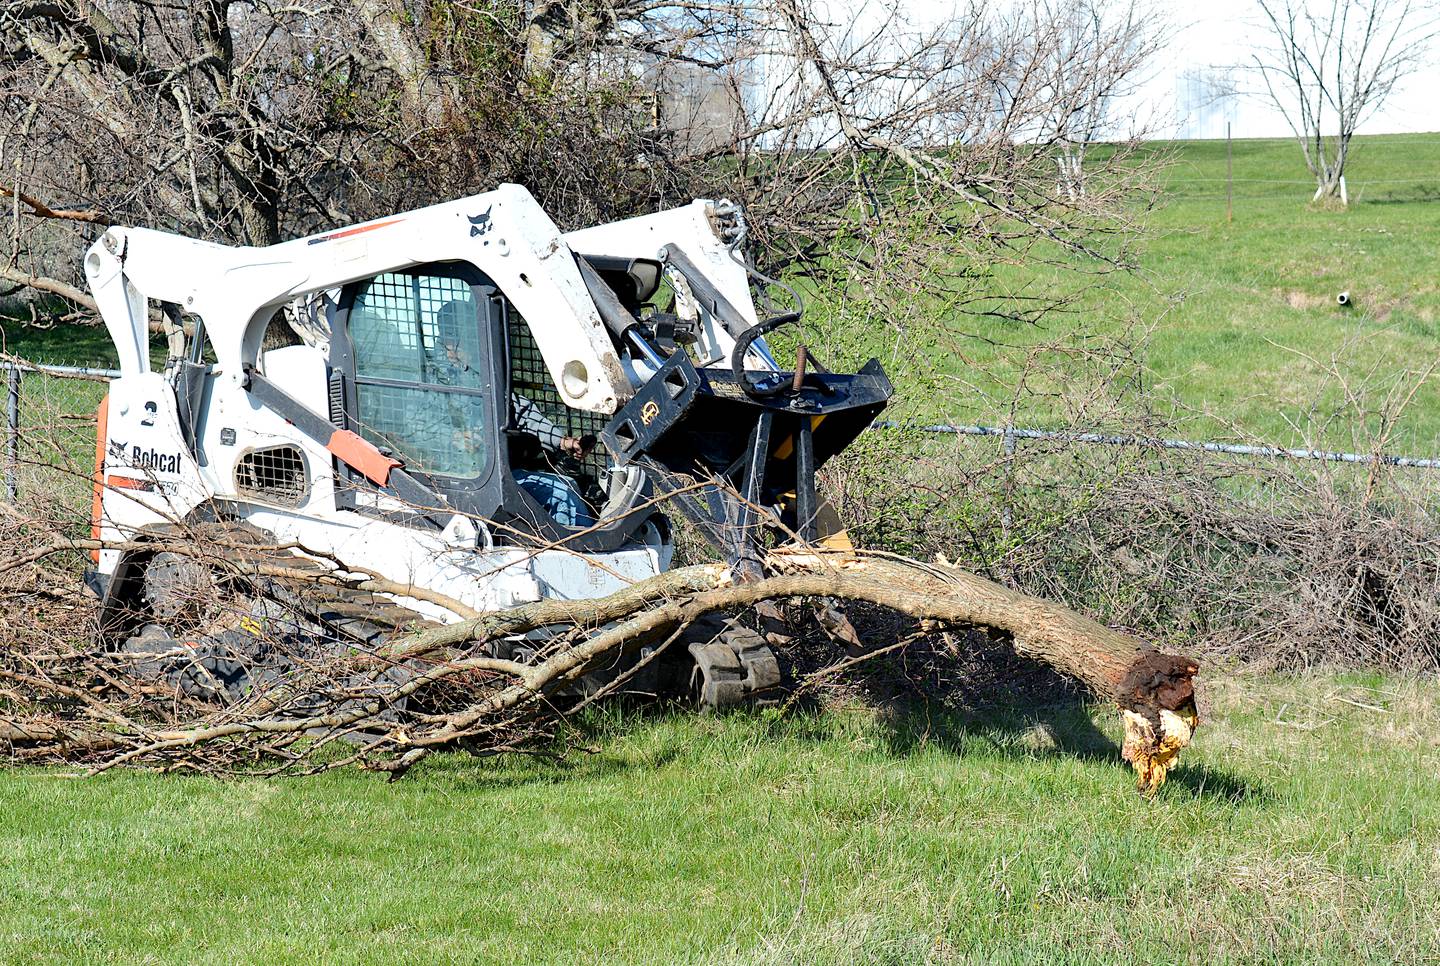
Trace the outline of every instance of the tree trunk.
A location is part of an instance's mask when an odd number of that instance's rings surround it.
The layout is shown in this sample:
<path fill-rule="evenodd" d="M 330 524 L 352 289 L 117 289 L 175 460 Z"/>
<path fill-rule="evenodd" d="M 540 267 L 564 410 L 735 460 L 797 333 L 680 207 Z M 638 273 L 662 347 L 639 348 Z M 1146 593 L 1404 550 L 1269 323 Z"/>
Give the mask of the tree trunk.
<path fill-rule="evenodd" d="M 903 558 L 853 553 L 778 553 L 766 560 L 773 577 L 735 585 L 728 570 L 711 565 L 682 568 L 639 583 L 615 595 L 593 601 L 546 601 L 417 635 L 397 648 L 396 655 L 414 656 L 468 640 L 484 640 L 561 620 L 591 626 L 625 619 L 624 634 L 603 633 L 585 643 L 586 655 L 573 648 L 534 670 L 513 697 L 518 701 L 556 678 L 567 677 L 630 640 L 659 636 L 710 612 L 752 607 L 764 600 L 792 597 L 836 598 L 867 601 L 911 616 L 946 624 L 983 626 L 1008 633 L 1018 654 L 1041 661 L 1115 703 L 1124 716 L 1126 735 L 1124 754 L 1136 770 L 1141 789 L 1148 794 L 1158 788 L 1198 724 L 1192 680 L 1199 666 L 1193 659 L 1162 654 L 1133 637 L 1111 629 L 1064 606 L 1023 594 L 958 568 L 923 564 Z M 452 735 L 464 733 L 495 706 L 452 720 Z M 503 696 L 499 705 L 514 706 Z"/>
<path fill-rule="evenodd" d="M 236 573 L 290 581 L 281 597 L 295 600 L 297 583 L 321 594 L 348 579 L 350 589 L 426 600 L 468 618 L 396 636 L 381 650 L 344 648 L 233 701 L 177 705 L 167 687 L 126 687 L 125 655 L 71 652 L 35 674 L 29 648 L 20 662 L 0 661 L 0 675 L 35 689 L 0 717 L 0 737 L 16 744 L 15 759 L 89 761 L 96 771 L 123 764 L 194 768 L 218 773 L 251 772 L 260 757 L 282 758 L 275 770 L 305 773 L 336 766 L 318 751 L 336 737 L 365 734 L 363 751 L 346 759 L 396 776 L 431 751 L 460 747 L 480 754 L 515 750 L 561 719 L 573 686 L 591 672 L 623 666 L 620 655 L 664 651 L 689 626 L 712 612 L 735 612 L 780 598 L 837 598 L 870 602 L 937 625 L 990 627 L 1009 636 L 1017 653 L 1045 663 L 1118 706 L 1125 725 L 1124 757 L 1134 766 L 1142 792 L 1152 793 L 1163 781 L 1198 725 L 1192 680 L 1199 666 L 1194 660 L 1162 654 L 1069 608 L 1029 596 L 954 567 L 870 553 L 777 551 L 766 557 L 766 577 L 738 583 L 723 565 L 700 565 L 669 571 L 594 600 L 543 600 L 480 616 L 443 595 L 326 568 L 306 569 L 301 558 L 250 546 L 219 555 Z M 505 658 L 506 650 L 489 647 L 541 628 L 552 635 L 527 657 Z M 413 697 L 425 697 L 426 715 L 396 715 Z M 73 710 L 59 719 L 52 710 L 61 696 Z M 33 552 L 33 559 L 61 550 L 58 543 Z M 93 690 L 98 673 L 115 693 Z M 96 541 L 72 541 L 63 547 L 85 550 Z M 306 750 L 294 742 L 323 735 Z"/>
<path fill-rule="evenodd" d="M 1312 198 L 1312 203 L 1335 198 L 1339 196 L 1339 175 L 1332 170 L 1317 175 L 1317 189 Z"/>

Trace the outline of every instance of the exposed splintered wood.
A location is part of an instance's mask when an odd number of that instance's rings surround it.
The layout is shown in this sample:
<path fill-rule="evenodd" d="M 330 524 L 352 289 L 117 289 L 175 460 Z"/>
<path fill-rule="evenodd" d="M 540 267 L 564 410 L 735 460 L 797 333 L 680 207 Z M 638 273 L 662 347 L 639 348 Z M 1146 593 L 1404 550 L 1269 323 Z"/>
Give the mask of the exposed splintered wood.
<path fill-rule="evenodd" d="M 1043 662 L 1116 704 L 1125 724 L 1124 757 L 1134 766 L 1142 792 L 1153 794 L 1192 737 L 1197 723 L 1193 684 L 1197 662 L 1163 653 L 1063 606 L 1023 594 L 958 568 L 890 556 L 848 552 L 770 554 L 765 578 L 736 584 L 724 566 L 702 565 L 672 570 L 595 601 L 546 600 L 394 637 L 379 653 L 318 664 L 224 708 L 197 714 L 193 703 L 164 703 L 125 686 L 113 667 L 103 673 L 106 686 L 79 689 L 56 672 L 61 665 L 86 674 L 84 661 L 113 662 L 114 655 L 76 654 L 30 682 L 49 682 L 51 694 L 68 695 L 74 705 L 70 714 L 0 718 L 0 739 L 9 740 L 24 759 L 82 760 L 98 771 L 120 764 L 219 771 L 254 771 L 256 761 L 274 761 L 273 771 L 317 770 L 348 762 L 397 775 L 434 750 L 456 747 L 483 753 L 509 751 L 550 732 L 564 687 L 643 644 L 666 646 L 684 629 L 711 612 L 740 612 L 772 599 L 815 598 L 867 601 L 934 624 L 986 627 L 1007 634 L 1020 654 Z M 497 658 L 485 644 L 543 627 L 562 634 L 526 660 Z M 361 750 L 340 759 L 317 757 L 313 750 L 343 736 L 362 736 Z M 334 583 L 336 575 L 293 566 L 284 574 L 289 582 Z M 445 703 L 423 702 L 438 687 L 448 696 Z M 423 713 L 404 702 L 422 698 Z M 384 676 L 393 668 L 404 668 L 404 676 Z"/>

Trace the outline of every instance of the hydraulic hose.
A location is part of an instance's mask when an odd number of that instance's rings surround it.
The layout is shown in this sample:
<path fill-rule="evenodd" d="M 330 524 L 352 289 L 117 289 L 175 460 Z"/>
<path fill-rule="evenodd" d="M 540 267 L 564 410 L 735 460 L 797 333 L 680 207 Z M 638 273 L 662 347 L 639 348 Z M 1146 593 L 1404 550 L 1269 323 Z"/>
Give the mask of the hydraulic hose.
<path fill-rule="evenodd" d="M 763 400 L 787 391 L 798 391 L 799 387 L 780 379 L 767 388 L 760 388 L 750 381 L 744 366 L 744 358 L 751 346 L 759 337 L 784 325 L 800 321 L 804 312 L 804 301 L 796 289 L 753 268 L 747 261 L 741 260 L 748 275 L 761 284 L 761 292 L 764 285 L 776 285 L 786 290 L 795 302 L 795 310 L 769 318 L 746 330 L 737 338 L 731 357 L 731 369 L 743 391 L 753 399 Z"/>
<path fill-rule="evenodd" d="M 764 334 L 786 324 L 798 321 L 801 317 L 801 311 L 792 311 L 765 320 L 746 330 L 737 338 L 731 356 L 731 369 L 743 391 L 753 399 L 764 400 L 788 389 L 789 385 L 785 380 L 777 380 L 773 386 L 761 388 L 752 383 L 748 376 L 744 364 L 745 357 L 754 342 Z"/>

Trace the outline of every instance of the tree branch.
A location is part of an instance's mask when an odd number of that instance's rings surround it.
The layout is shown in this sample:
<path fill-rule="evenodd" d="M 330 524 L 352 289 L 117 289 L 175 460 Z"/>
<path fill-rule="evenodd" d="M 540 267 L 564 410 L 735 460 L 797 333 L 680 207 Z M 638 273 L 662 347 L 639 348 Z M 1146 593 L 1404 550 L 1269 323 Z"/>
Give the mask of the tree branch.
<path fill-rule="evenodd" d="M 0 265 L 0 278 L 16 283 L 41 292 L 58 296 L 98 314 L 98 306 L 91 296 L 72 285 L 53 278 L 29 274 L 11 265 Z"/>
<path fill-rule="evenodd" d="M 36 217 L 108 225 L 113 222 L 105 213 L 92 209 L 54 209 L 32 196 L 22 191 L 0 186 L 0 197 L 16 198 L 31 209 L 30 213 Z"/>

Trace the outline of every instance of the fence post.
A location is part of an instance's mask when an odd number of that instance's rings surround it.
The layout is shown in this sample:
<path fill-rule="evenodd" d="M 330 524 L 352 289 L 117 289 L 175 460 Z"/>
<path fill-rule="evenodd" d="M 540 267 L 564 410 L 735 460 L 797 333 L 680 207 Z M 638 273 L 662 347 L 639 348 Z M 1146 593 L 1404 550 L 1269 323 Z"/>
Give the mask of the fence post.
<path fill-rule="evenodd" d="M 8 433 L 5 484 L 7 501 L 13 504 L 18 500 L 19 436 L 19 409 L 21 369 L 13 363 L 6 363 L 8 399 L 7 410 Z"/>
<path fill-rule="evenodd" d="M 1227 151 L 1226 206 L 1226 216 L 1227 224 L 1232 223 L 1233 175 L 1231 124 L 1227 119 L 1226 131 Z"/>

